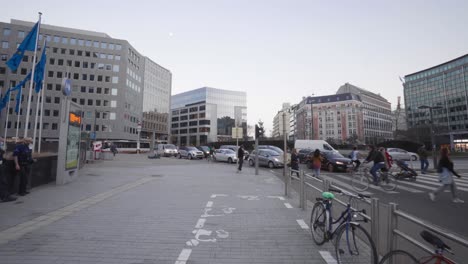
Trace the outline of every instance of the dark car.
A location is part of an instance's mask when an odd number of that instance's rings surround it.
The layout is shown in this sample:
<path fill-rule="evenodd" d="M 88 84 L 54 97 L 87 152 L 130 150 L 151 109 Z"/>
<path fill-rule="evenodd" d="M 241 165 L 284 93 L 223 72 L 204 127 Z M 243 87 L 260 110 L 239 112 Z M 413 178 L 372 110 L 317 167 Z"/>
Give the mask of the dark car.
<path fill-rule="evenodd" d="M 209 157 L 210 152 L 210 148 L 207 146 L 198 146 L 197 149 L 198 149 L 204 153 L 204 154 L 205 159 L 208 155 Z"/>
<path fill-rule="evenodd" d="M 300 163 L 307 163 L 308 157 L 311 152 L 313 152 L 313 150 L 311 149 L 302 149 L 298 151 L 298 158 Z"/>
<path fill-rule="evenodd" d="M 321 151 L 321 155 L 323 159 L 321 169 L 325 169 L 329 171 L 329 172 L 340 171 L 345 171 L 353 167 L 353 165 L 351 159 L 344 157 L 343 155 L 336 151 Z M 309 161 L 307 163 L 308 168 L 312 167 L 310 161 L 313 155 L 313 152 L 311 152 L 308 157 L 309 157 Z"/>

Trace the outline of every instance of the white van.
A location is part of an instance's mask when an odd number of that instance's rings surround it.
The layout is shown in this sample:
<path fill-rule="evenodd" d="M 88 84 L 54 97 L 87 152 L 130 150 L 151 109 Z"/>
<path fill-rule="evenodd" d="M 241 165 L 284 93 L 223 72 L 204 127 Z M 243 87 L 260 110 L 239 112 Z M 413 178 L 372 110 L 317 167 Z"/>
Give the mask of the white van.
<path fill-rule="evenodd" d="M 295 143 L 295 147 L 297 151 L 298 151 L 302 149 L 309 149 L 313 150 L 318 149 L 321 151 L 336 151 L 333 147 L 324 140 L 296 140 Z"/>
<path fill-rule="evenodd" d="M 173 156 L 177 156 L 178 152 L 176 146 L 172 144 L 158 144 L 155 148 L 155 155 L 156 153 L 159 154 L 159 155 L 164 157 Z"/>

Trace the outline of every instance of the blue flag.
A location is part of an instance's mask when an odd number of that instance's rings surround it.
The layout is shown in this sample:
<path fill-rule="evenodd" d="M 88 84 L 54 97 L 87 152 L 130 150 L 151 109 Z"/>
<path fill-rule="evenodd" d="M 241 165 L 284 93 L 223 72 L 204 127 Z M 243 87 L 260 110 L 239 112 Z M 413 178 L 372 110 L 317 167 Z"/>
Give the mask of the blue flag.
<path fill-rule="evenodd" d="M 22 87 L 23 85 L 24 87 L 25 83 L 31 79 L 31 73 L 29 73 L 26 77 L 25 79 L 12 89 L 10 91 L 19 90 L 16 96 L 16 102 L 15 111 L 17 114 L 20 110 L 21 103 Z"/>
<path fill-rule="evenodd" d="M 7 104 L 10 99 L 10 91 L 11 93 L 10 89 L 8 89 L 5 94 L 0 101 L 0 111 L 4 109 L 2 108 L 5 108 Z"/>
<path fill-rule="evenodd" d="M 24 39 L 13 56 L 6 63 L 8 66 L 12 71 L 16 71 L 20 64 L 26 50 L 30 51 L 34 51 L 36 47 L 37 32 L 39 28 L 39 23 L 38 21 L 29 33 Z"/>
<path fill-rule="evenodd" d="M 39 93 L 41 91 L 43 83 L 43 80 L 45 72 L 46 60 L 47 60 L 46 55 L 46 43 L 43 48 L 42 55 L 40 60 L 36 66 L 35 74 L 34 79 L 35 85 L 35 89 L 36 93 Z"/>

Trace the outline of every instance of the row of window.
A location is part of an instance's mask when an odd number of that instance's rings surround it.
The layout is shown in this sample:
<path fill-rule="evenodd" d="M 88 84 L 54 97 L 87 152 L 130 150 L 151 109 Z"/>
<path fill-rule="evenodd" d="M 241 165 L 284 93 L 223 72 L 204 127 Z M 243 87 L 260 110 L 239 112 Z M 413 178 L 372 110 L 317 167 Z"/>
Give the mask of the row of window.
<path fill-rule="evenodd" d="M 117 106 L 117 101 L 113 100 L 109 101 L 110 100 L 103 100 L 95 99 L 97 100 L 92 99 L 76 98 L 72 98 L 72 101 L 76 103 L 78 103 L 83 106 L 99 106 L 116 108 Z M 46 96 L 46 100 L 47 102 L 47 98 Z"/>
<path fill-rule="evenodd" d="M 184 129 L 176 130 L 178 129 L 171 130 L 171 133 L 175 135 L 178 134 L 186 134 L 201 133 L 208 133 L 210 132 L 210 128 L 208 127 L 202 127 L 200 128 L 196 128 Z"/>
<path fill-rule="evenodd" d="M 19 123 L 15 121 L 13 127 L 13 123 L 12 121 L 8 121 L 6 125 L 6 128 L 11 129 L 11 128 L 16 129 L 21 129 L 22 127 L 22 122 L 19 122 Z M 45 123 L 44 121 L 43 125 L 43 129 L 46 130 L 50 128 L 53 130 L 58 130 L 58 123 L 51 123 L 51 127 L 49 123 Z M 31 129 L 31 122 L 29 122 L 28 125 L 28 129 Z M 37 129 L 40 129 L 40 124 L 38 121 L 37 125 Z"/>
<path fill-rule="evenodd" d="M 110 54 L 95 52 L 79 50 L 61 48 L 53 47 L 52 49 L 52 53 L 66 55 L 66 54 L 70 55 L 75 56 L 75 53 L 78 56 L 88 57 L 104 59 L 120 61 L 122 56 L 118 55 Z"/>

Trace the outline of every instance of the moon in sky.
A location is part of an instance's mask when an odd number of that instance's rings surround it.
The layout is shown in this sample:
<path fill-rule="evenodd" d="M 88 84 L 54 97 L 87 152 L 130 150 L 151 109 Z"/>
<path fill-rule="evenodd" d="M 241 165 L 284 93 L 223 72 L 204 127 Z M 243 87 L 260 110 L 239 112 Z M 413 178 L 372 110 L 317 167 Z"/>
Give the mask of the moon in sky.
<path fill-rule="evenodd" d="M 169 32 L 169 37 L 172 37 L 174 35 L 173 32 Z"/>

